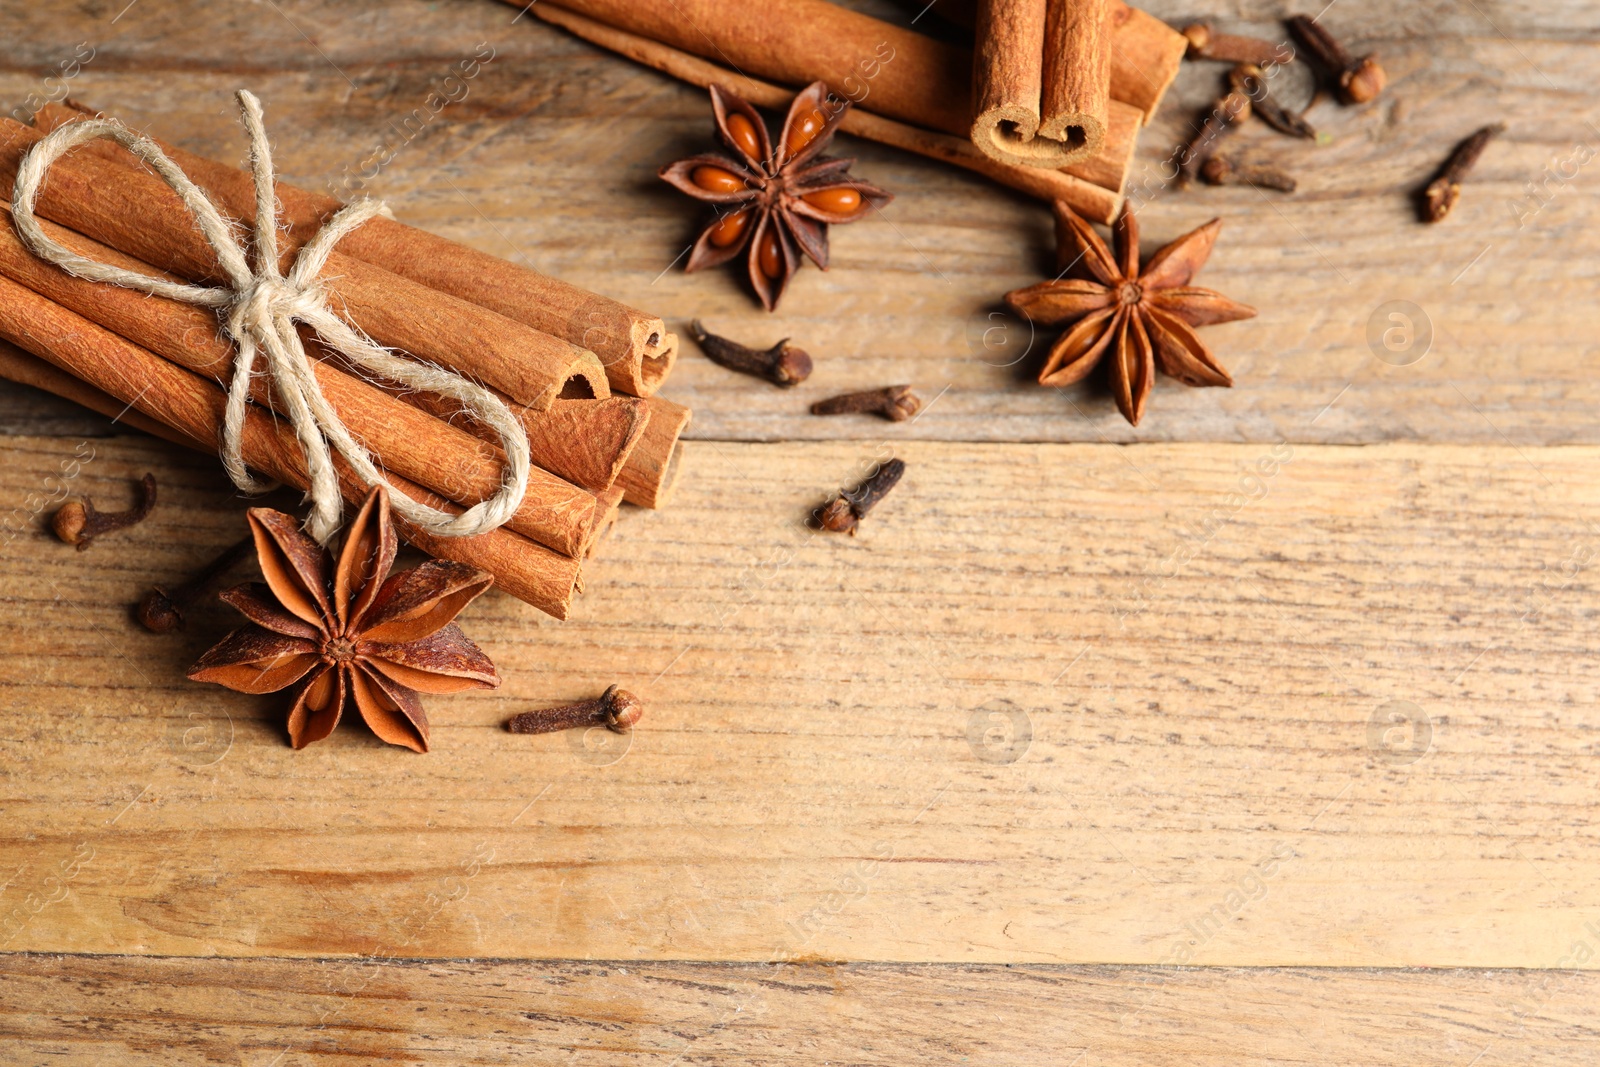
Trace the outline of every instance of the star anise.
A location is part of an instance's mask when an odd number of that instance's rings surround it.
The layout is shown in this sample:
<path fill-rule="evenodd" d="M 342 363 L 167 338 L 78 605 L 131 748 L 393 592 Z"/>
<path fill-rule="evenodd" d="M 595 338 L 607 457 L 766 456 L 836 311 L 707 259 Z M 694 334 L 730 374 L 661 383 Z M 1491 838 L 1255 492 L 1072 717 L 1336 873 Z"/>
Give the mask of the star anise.
<path fill-rule="evenodd" d="M 347 698 L 382 741 L 426 752 L 429 726 L 417 692 L 440 693 L 499 686 L 500 679 L 492 662 L 451 620 L 494 582 L 491 575 L 463 564 L 434 560 L 386 578 L 398 549 L 385 488 L 374 489 L 347 530 L 338 560 L 301 531 L 293 516 L 270 509 L 251 509 L 247 516 L 266 584 L 244 584 L 220 595 L 251 620 L 206 653 L 187 676 L 249 693 L 272 693 L 299 683 L 287 723 L 291 742 L 296 750 L 328 736 L 338 723 Z"/>
<path fill-rule="evenodd" d="M 1143 413 L 1156 368 L 1190 386 L 1231 386 L 1233 380 L 1197 336 L 1193 327 L 1253 317 L 1257 311 L 1211 290 L 1190 285 L 1191 279 L 1209 257 L 1222 223 L 1216 218 L 1162 248 L 1140 269 L 1139 228 L 1134 212 L 1125 208 L 1113 226 L 1117 249 L 1115 256 L 1093 228 L 1064 203 L 1056 202 L 1058 267 L 1064 272 L 1075 268 L 1089 277 L 1057 279 L 1007 293 L 1007 305 L 1032 322 L 1043 325 L 1078 322 L 1054 344 L 1038 380 L 1042 385 L 1066 386 L 1084 379 L 1108 352 L 1112 352 L 1111 383 L 1118 408 L 1130 423 L 1137 425 Z"/>
<path fill-rule="evenodd" d="M 685 270 L 690 272 L 727 262 L 748 247 L 747 267 L 751 283 L 766 309 L 774 310 L 791 276 L 801 266 L 801 251 L 824 271 L 828 265 L 828 225 L 854 222 L 890 202 L 892 195 L 870 183 L 845 176 L 854 160 L 822 156 L 851 102 L 831 95 L 820 80 L 799 93 L 792 103 L 776 145 L 772 144 L 765 121 L 749 103 L 715 84 L 709 88 L 718 136 L 737 158 L 714 154 L 698 155 L 663 167 L 658 174 L 684 193 L 712 204 L 717 213 L 695 242 Z"/>

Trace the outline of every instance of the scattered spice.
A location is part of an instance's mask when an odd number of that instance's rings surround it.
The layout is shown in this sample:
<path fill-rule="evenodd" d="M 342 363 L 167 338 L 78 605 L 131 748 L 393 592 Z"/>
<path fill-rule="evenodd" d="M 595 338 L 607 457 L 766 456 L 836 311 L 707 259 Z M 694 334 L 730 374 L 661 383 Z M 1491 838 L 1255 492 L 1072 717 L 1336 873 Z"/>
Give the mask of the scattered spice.
<path fill-rule="evenodd" d="M 603 726 L 617 733 L 625 733 L 641 719 L 645 704 L 636 696 L 612 684 L 599 698 L 563 706 L 521 713 L 510 719 L 506 725 L 509 732 L 523 734 L 541 734 L 573 728 Z"/>
<path fill-rule="evenodd" d="M 787 337 L 766 350 L 757 350 L 706 331 L 698 319 L 690 323 L 689 333 L 712 361 L 728 369 L 762 378 L 781 386 L 793 386 L 805 380 L 811 374 L 813 366 L 811 357 L 804 350 L 790 344 Z"/>
<path fill-rule="evenodd" d="M 79 551 L 86 550 L 96 538 L 104 534 L 135 525 L 150 515 L 157 501 L 157 485 L 152 474 L 146 473 L 139 484 L 140 497 L 134 506 L 124 511 L 108 512 L 98 511 L 89 498 L 67 502 L 58 509 L 53 517 L 52 526 L 57 537 L 65 543 L 75 545 Z"/>
<path fill-rule="evenodd" d="M 825 530 L 855 534 L 859 523 L 900 480 L 905 470 L 905 462 L 896 458 L 885 462 L 853 491 L 843 491 L 838 497 L 816 512 L 813 517 L 816 525 Z"/>
<path fill-rule="evenodd" d="M 247 537 L 238 541 L 205 566 L 190 580 L 169 590 L 161 586 L 154 586 L 135 608 L 135 617 L 144 627 L 154 633 L 167 633 L 185 626 L 184 612 L 206 594 L 230 571 L 249 556 L 254 546 L 253 540 Z"/>
<path fill-rule="evenodd" d="M 1249 118 L 1252 112 L 1252 104 L 1248 95 L 1233 90 L 1218 101 L 1192 139 L 1178 150 L 1179 159 L 1178 178 L 1180 184 L 1187 184 L 1195 175 L 1202 164 L 1215 150 L 1217 143 L 1224 135 Z"/>
<path fill-rule="evenodd" d="M 1197 59 L 1207 59 L 1261 65 L 1272 63 L 1286 63 L 1294 58 L 1294 53 L 1286 44 L 1253 37 L 1216 33 L 1209 23 L 1194 23 L 1185 27 L 1181 32 L 1188 41 L 1187 57 Z"/>
<path fill-rule="evenodd" d="M 1116 256 L 1087 222 L 1063 204 L 1056 203 L 1058 258 L 1063 267 L 1076 263 L 1090 278 L 1048 281 L 1006 294 L 1007 305 L 1030 321 L 1043 325 L 1077 322 L 1055 344 L 1039 377 L 1040 385 L 1064 386 L 1083 380 L 1110 351 L 1112 389 L 1118 408 L 1131 424 L 1138 425 L 1157 369 L 1191 386 L 1232 386 L 1231 378 L 1195 333 L 1194 327 L 1252 317 L 1256 311 L 1217 292 L 1191 285 L 1192 278 L 1210 255 L 1222 222 L 1216 218 L 1159 250 L 1140 270 L 1139 226 L 1133 212 L 1125 208 L 1114 225 Z"/>
<path fill-rule="evenodd" d="M 1294 177 L 1270 165 L 1239 164 L 1220 154 L 1211 156 L 1200 168 L 1200 177 L 1209 184 L 1222 186 L 1231 185 L 1246 185 L 1257 188 L 1265 188 L 1288 193 L 1295 191 L 1297 184 Z"/>
<path fill-rule="evenodd" d="M 1446 217 L 1459 199 L 1461 184 L 1470 173 L 1488 142 L 1505 129 L 1503 122 L 1481 128 L 1457 145 L 1437 176 L 1426 188 L 1423 199 L 1423 220 L 1436 223 Z"/>
<path fill-rule="evenodd" d="M 748 247 L 747 270 L 752 285 L 766 310 L 774 310 L 804 254 L 824 271 L 828 264 L 828 225 L 854 222 L 891 202 L 892 195 L 868 182 L 846 176 L 853 160 L 822 156 L 851 103 L 830 93 L 820 80 L 800 92 L 793 101 L 776 144 L 772 142 L 765 122 L 751 104 L 714 84 L 710 89 L 717 134 L 738 159 L 712 154 L 696 156 L 664 166 L 658 175 L 686 194 L 711 204 L 719 210 L 695 242 L 685 270 L 690 272 L 728 262 Z"/>
<path fill-rule="evenodd" d="M 813 415 L 828 415 L 858 413 L 876 414 L 893 421 L 904 421 L 916 415 L 922 406 L 922 401 L 911 389 L 911 385 L 896 385 L 873 390 L 844 394 L 813 403 L 810 410 Z"/>
<path fill-rule="evenodd" d="M 1256 64 L 1240 63 L 1229 72 L 1230 85 L 1234 91 L 1244 93 L 1252 102 L 1252 113 L 1272 128 L 1288 135 L 1315 141 L 1317 136 L 1316 130 L 1300 113 L 1292 111 L 1277 102 L 1271 95 L 1267 77 L 1263 69 Z"/>
<path fill-rule="evenodd" d="M 387 577 L 397 549 L 386 488 L 376 487 L 347 528 L 338 560 L 302 532 L 293 516 L 263 507 L 247 512 L 252 536 L 266 584 L 245 584 L 220 594 L 251 621 L 204 654 L 187 676 L 247 693 L 275 692 L 299 683 L 287 721 L 290 740 L 296 750 L 328 736 L 338 723 L 347 699 L 381 740 L 422 752 L 427 750 L 429 726 L 418 692 L 445 693 L 500 685 L 494 663 L 450 620 L 494 583 L 492 575 L 463 564 L 431 559 L 416 568 Z"/>
<path fill-rule="evenodd" d="M 1348 104 L 1361 104 L 1376 98 L 1386 86 L 1387 79 L 1385 71 L 1375 56 L 1371 54 L 1352 59 L 1340 43 L 1314 18 L 1301 15 L 1288 18 L 1287 25 L 1324 73 L 1335 80 L 1342 100 Z"/>

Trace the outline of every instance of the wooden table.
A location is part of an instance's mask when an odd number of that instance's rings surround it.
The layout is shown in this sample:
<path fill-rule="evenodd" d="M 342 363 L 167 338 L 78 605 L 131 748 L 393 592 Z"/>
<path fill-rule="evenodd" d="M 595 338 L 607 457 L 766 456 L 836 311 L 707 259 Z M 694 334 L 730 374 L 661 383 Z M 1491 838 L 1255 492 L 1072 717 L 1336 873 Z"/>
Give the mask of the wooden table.
<path fill-rule="evenodd" d="M 722 371 L 689 347 L 664 394 L 696 409 L 680 490 L 667 511 L 629 511 L 594 563 L 573 619 L 560 623 L 495 593 L 463 619 L 507 676 L 499 692 L 429 699 L 435 750 L 425 758 L 384 746 L 357 726 L 299 754 L 285 744 L 281 702 L 187 683 L 182 671 L 232 620 L 219 605 L 168 639 L 139 632 L 126 609 L 152 583 L 174 580 L 241 534 L 243 505 L 217 466 L 17 387 L 3 389 L 0 798 L 0 1064 L 891 1064 L 1592 1063 L 1600 998 L 1599 664 L 1600 406 L 1597 48 L 1592 5 L 1339 3 L 1326 17 L 1334 32 L 1382 54 L 1393 88 L 1370 107 L 1313 109 L 1324 143 L 1290 142 L 1256 124 L 1231 147 L 1294 172 L 1299 193 L 1160 188 L 1159 161 L 1217 90 L 1221 67 L 1191 64 L 1140 146 L 1146 252 L 1217 214 L 1227 223 L 1200 281 L 1260 307 L 1260 318 L 1205 331 L 1238 383 L 1230 392 L 1158 382 L 1143 427 L 1122 423 L 1101 380 L 1060 392 L 1030 385 L 1041 342 L 996 315 L 1002 293 L 1044 277 L 1053 251 L 1048 211 L 972 176 L 860 142 L 858 171 L 899 194 L 882 219 L 835 230 L 831 271 L 802 270 L 776 316 L 761 312 L 730 271 L 686 276 L 674 264 L 699 216 L 654 170 L 708 144 L 705 95 L 594 49 L 496 2 L 94 0 L 68 8 L 6 0 L 5 106 L 58 89 L 44 74 L 92 47 L 69 92 L 197 151 L 242 158 L 230 92 L 245 85 L 262 97 L 284 176 L 319 189 L 359 171 L 382 139 L 399 149 L 368 186 L 402 218 L 661 313 L 764 345 L 791 335 L 818 358 L 811 381 L 785 392 Z M 614 681 L 646 697 L 648 717 L 628 742 L 507 735 L 514 712 L 591 695 Z M 150 522 L 80 555 L 42 528 L 60 491 L 119 507 L 146 469 L 161 479 L 162 504 Z M 908 461 L 906 480 L 853 539 L 810 533 L 802 518 L 833 489 L 890 452 Z M 1458 139 L 1496 117 L 1509 121 L 1445 224 L 1417 224 L 1413 196 Z M 808 416 L 814 398 L 912 381 L 932 406 L 912 425 Z M 494 49 L 468 92 L 403 138 L 403 123 L 481 43 Z M 1432 339 L 1397 352 L 1368 345 L 1400 300 Z M 1266 34 L 1289 8 L 1270 3 L 1223 28 Z M 1236 7 L 1152 3 L 1174 21 Z"/>

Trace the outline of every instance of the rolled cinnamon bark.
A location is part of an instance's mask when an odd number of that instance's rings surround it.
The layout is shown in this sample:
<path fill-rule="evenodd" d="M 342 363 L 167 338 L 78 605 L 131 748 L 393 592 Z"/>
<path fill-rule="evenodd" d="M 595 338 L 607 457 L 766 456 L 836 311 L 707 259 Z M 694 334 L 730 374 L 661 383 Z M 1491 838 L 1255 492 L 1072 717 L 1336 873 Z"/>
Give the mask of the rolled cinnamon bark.
<path fill-rule="evenodd" d="M 478 306 L 336 251 L 331 254 L 321 275 L 333 311 L 377 341 L 475 378 L 539 411 L 563 395 L 608 396 L 609 384 L 599 359 L 591 352 Z M 154 174 L 118 165 L 90 152 L 70 152 L 51 167 L 36 204 L 37 214 L 179 277 L 199 283 L 215 283 L 222 277 L 213 251 L 194 226 L 176 193 Z M 38 130 L 0 117 L 0 177 L 12 182 L 22 155 L 44 136 Z M 284 253 L 284 268 L 292 265 L 293 254 Z"/>
<path fill-rule="evenodd" d="M 210 451 L 198 442 L 134 409 L 66 372 L 9 342 L 0 341 L 0 378 L 35 388 L 62 398 L 112 419 L 114 423 L 124 425 L 181 446 L 203 451 Z"/>
<path fill-rule="evenodd" d="M 1106 133 L 1111 82 L 1110 27 L 1108 0 L 1047 0 L 1039 137 L 1072 145 L 1082 138 L 1090 148 L 1097 147 Z"/>
<path fill-rule="evenodd" d="M 373 219 L 340 241 L 342 253 L 493 311 L 597 354 L 612 388 L 640 397 L 652 394 L 667 377 L 677 357 L 678 339 L 667 331 L 661 319 L 554 278 L 402 223 L 381 217 Z M 252 224 L 256 206 L 251 175 L 228 165 L 158 141 L 166 153 L 231 216 Z M 332 197 L 279 182 L 275 185 L 289 232 L 283 239 L 286 252 L 295 253 L 342 204 Z M 35 115 L 35 125 L 44 132 L 93 112 L 49 103 Z M 99 139 L 80 148 L 137 167 L 137 159 L 116 143 Z"/>
<path fill-rule="evenodd" d="M 642 439 L 617 478 L 617 485 L 623 489 L 625 501 L 656 510 L 664 505 L 675 487 L 683 449 L 679 438 L 693 416 L 690 409 L 659 397 L 651 397 L 647 402 L 650 408 L 650 416 Z"/>
<path fill-rule="evenodd" d="M 1126 164 L 1117 169 L 1117 175 L 1101 174 L 1107 185 L 1101 186 L 1068 173 L 999 163 L 980 153 L 967 138 L 933 132 L 853 108 L 841 119 L 840 130 L 978 172 L 1004 185 L 1048 202 L 1063 201 L 1085 218 L 1109 224 L 1121 209 L 1121 185 L 1126 173 Z M 543 1 L 531 9 L 535 15 L 586 40 L 697 86 L 721 85 L 754 104 L 771 108 L 787 107 L 794 93 L 773 84 L 731 71 L 683 51 L 639 35 L 620 30 Z M 1138 122 L 1118 124 L 1118 118 L 1129 110 L 1113 108 L 1111 138 L 1120 137 L 1132 145 Z M 1107 153 L 1103 152 L 1088 163 L 1098 166 Z"/>
<path fill-rule="evenodd" d="M 874 113 L 913 125 L 966 137 L 973 118 L 972 52 L 822 0 L 787 0 L 780 4 L 753 4 L 745 0 L 563 0 L 561 6 L 605 24 L 726 65 L 753 76 L 796 88 L 820 79 L 844 97 L 863 98 Z M 1111 9 L 1109 96 L 1133 106 L 1148 118 L 1174 78 L 1188 42 L 1164 23 L 1124 5 Z M 530 8 L 537 15 L 548 0 Z M 526 7 L 517 0 L 504 0 L 513 6 Z"/>
<path fill-rule="evenodd" d="M 0 277 L 0 336 L 212 451 L 218 449 L 226 399 L 221 388 L 66 309 L 10 279 Z M 579 563 L 502 528 L 475 537 L 445 538 L 431 536 L 397 515 L 393 518 L 402 537 L 430 555 L 476 566 L 494 575 L 499 588 L 559 618 L 565 618 L 578 582 Z M 304 490 L 310 483 L 293 429 L 252 404 L 243 429 L 243 453 L 246 463 L 270 477 Z M 338 456 L 334 457 L 342 492 L 349 503 L 358 505 L 368 490 Z M 396 490 L 429 506 L 459 511 L 442 498 L 402 478 L 390 477 Z"/>
<path fill-rule="evenodd" d="M 499 448 L 395 399 L 322 360 L 312 360 L 312 370 L 324 395 L 351 433 L 373 453 L 379 465 L 468 507 L 495 494 L 505 456 Z M 81 279 L 31 254 L 16 235 L 8 205 L 0 205 L 0 273 L 145 349 L 225 385 L 231 380 L 235 349 L 220 333 L 214 312 L 118 286 Z M 532 469 L 523 500 L 506 526 L 563 554 L 581 559 L 597 535 L 605 515 L 594 495 L 538 468 Z M 150 266 L 45 220 L 40 223 L 49 237 L 87 258 L 147 274 L 157 274 Z M 255 380 L 252 397 L 266 407 L 274 404 L 266 378 Z"/>

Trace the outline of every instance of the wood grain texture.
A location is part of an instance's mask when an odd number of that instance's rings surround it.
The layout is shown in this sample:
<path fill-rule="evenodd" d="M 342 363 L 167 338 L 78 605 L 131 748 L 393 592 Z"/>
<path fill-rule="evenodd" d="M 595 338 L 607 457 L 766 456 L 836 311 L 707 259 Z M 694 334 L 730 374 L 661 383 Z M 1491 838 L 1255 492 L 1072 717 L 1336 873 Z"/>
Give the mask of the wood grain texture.
<path fill-rule="evenodd" d="M 196 150 L 237 161 L 245 150 L 227 101 L 242 80 L 265 100 L 281 170 L 295 183 L 383 195 L 403 220 L 529 264 L 666 318 L 673 329 L 698 315 L 717 331 L 757 343 L 791 335 L 819 359 L 814 377 L 794 393 L 759 393 L 688 348 L 666 390 L 698 412 L 691 436 L 775 440 L 853 432 L 806 416 L 810 401 L 844 390 L 906 380 L 944 398 L 909 432 L 927 438 L 971 440 L 1276 440 L 1341 443 L 1406 440 L 1529 445 L 1600 441 L 1593 285 L 1600 253 L 1594 162 L 1576 165 L 1575 148 L 1600 145 L 1592 99 L 1599 51 L 1581 6 L 1342 3 L 1327 19 L 1351 45 L 1380 51 L 1393 84 L 1367 108 L 1317 104 L 1309 118 L 1332 139 L 1325 146 L 1292 141 L 1254 124 L 1231 142 L 1245 160 L 1283 165 L 1300 179 L 1300 193 L 1273 199 L 1249 189 L 1166 190 L 1159 164 L 1220 89 L 1221 64 L 1188 64 L 1142 141 L 1130 188 L 1141 196 L 1148 251 L 1215 215 L 1227 219 L 1216 253 L 1198 280 L 1261 308 L 1259 319 L 1205 331 L 1238 383 L 1234 390 L 1193 391 L 1163 379 L 1137 432 L 1120 422 L 1103 381 L 1055 392 L 1030 384 L 1042 351 L 1013 323 L 990 319 L 1005 291 L 1046 277 L 1052 242 L 1048 210 L 970 175 L 861 141 L 841 141 L 859 173 L 898 194 L 883 219 L 834 230 L 832 269 L 799 273 L 778 316 L 762 313 L 732 270 L 685 276 L 673 263 L 699 230 L 698 207 L 653 177 L 657 166 L 711 146 L 705 94 L 601 52 L 501 5 L 399 3 L 348 10 L 299 0 L 261 21 L 224 7 L 141 3 L 111 27 L 109 4 L 40 15 L 13 3 L 20 49 L 0 93 L 14 107 L 45 87 L 43 71 L 86 39 L 100 49 L 69 89 Z M 1433 228 L 1417 223 L 1412 195 L 1483 115 L 1513 115 L 1510 129 L 1483 158 L 1451 220 Z M 1410 367 L 1375 360 L 1365 336 L 1374 312 L 1394 299 L 1422 306 L 1435 326 L 1430 353 Z M 394 131 L 482 41 L 497 49 L 462 101 L 446 106 L 407 141 Z M 1172 19 L 1211 17 L 1226 31 L 1274 34 L 1276 8 L 1242 23 L 1226 5 L 1149 5 Z M 387 144 L 394 157 L 372 180 L 368 163 Z"/>
<path fill-rule="evenodd" d="M 1531 974 L 1512 971 L 1154 970 L 1109 968 L 793 964 L 713 965 L 612 962 L 529 963 L 318 959 L 253 961 L 0 956 L 0 1031 L 12 1062 L 179 1067 L 225 1063 L 245 1065 L 559 1063 L 576 1067 L 684 1063 L 709 1065 L 926 1064 L 1001 1067 L 1029 1064 L 1230 1067 L 1322 1063 L 1457 1067 L 1478 1057 L 1479 1064 L 1585 1065 L 1594 1039 L 1593 1006 L 1600 980 L 1588 973 Z"/>
<path fill-rule="evenodd" d="M 1593 818 L 1597 593 L 1591 577 L 1600 494 L 1590 474 L 1600 452 L 1403 446 L 1291 448 L 1287 464 L 1263 446 L 1022 446 L 690 443 L 673 508 L 623 516 L 563 626 L 495 592 L 462 619 L 508 680 L 498 693 L 427 699 L 436 742 L 426 759 L 391 751 L 352 726 L 308 754 L 287 749 L 277 698 L 249 698 L 181 681 L 226 617 L 165 642 L 133 630 L 123 606 L 233 538 L 238 505 L 209 463 L 132 439 L 101 443 L 74 488 L 113 501 L 129 478 L 153 467 L 175 482 L 162 515 L 101 550 L 71 553 L 28 526 L 9 543 L 0 679 L 8 722 L 0 870 L 12 872 L 5 949 L 101 952 L 764 960 L 785 952 L 851 960 L 1553 967 L 1600 914 L 1600 841 Z M 617 681 L 651 705 L 633 736 L 513 738 L 500 725 L 516 711 L 593 694 Z M 853 539 L 806 531 L 806 512 L 892 449 L 909 472 Z M 14 439 L 0 491 L 19 508 L 47 482 L 70 442 Z M 24 904 L 79 847 L 93 850 L 62 899 L 33 913 Z M 470 881 L 472 906 L 435 911 L 431 904 Z"/>

